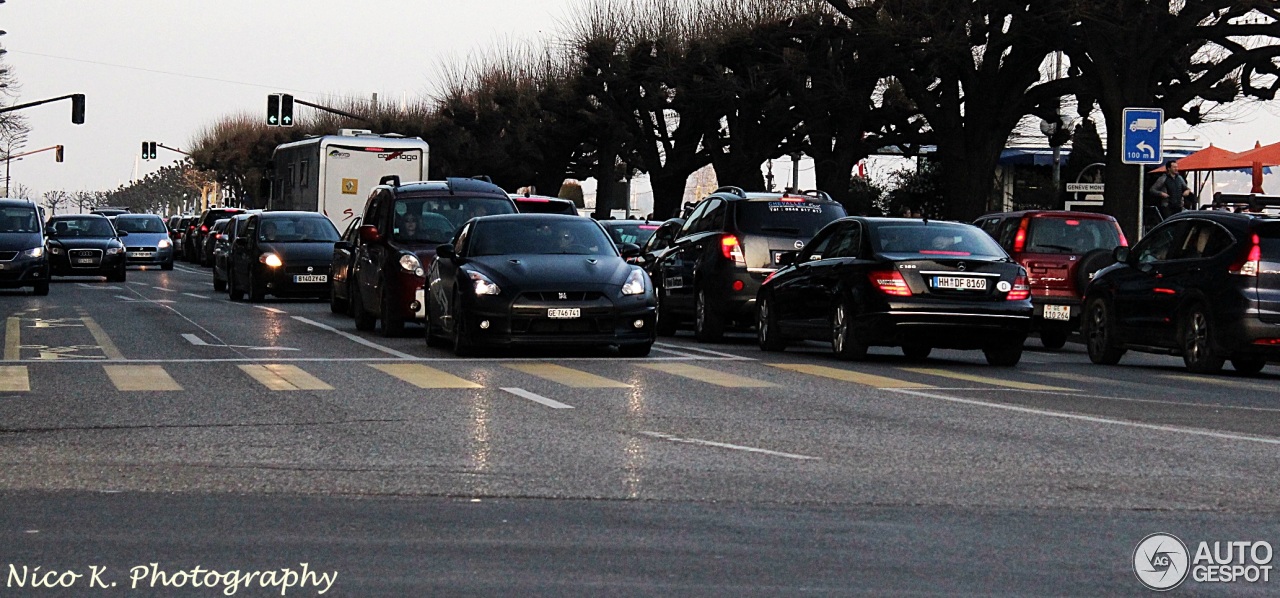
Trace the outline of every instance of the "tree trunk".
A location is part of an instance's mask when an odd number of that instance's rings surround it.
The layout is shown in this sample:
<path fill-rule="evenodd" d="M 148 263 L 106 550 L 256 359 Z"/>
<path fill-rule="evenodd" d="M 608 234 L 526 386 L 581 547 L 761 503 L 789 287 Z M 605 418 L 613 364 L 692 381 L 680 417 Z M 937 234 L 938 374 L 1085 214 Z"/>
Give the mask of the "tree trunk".
<path fill-rule="evenodd" d="M 989 204 L 997 166 L 1003 143 L 996 147 L 973 147 L 980 144 L 971 144 L 967 147 L 961 143 L 950 144 L 940 141 L 938 151 L 941 161 L 941 187 L 939 191 L 943 204 L 941 214 L 943 218 L 964 222 L 969 222 L 991 211 Z"/>
<path fill-rule="evenodd" d="M 677 216 L 683 203 L 684 192 L 688 181 L 688 175 L 673 175 L 668 173 L 650 172 L 650 179 L 654 198 L 653 213 L 654 219 L 664 220 Z"/>
<path fill-rule="evenodd" d="M 742 188 L 745 191 L 766 191 L 761 165 L 766 159 L 756 160 L 752 158 L 742 159 L 741 154 L 747 153 L 739 149 L 737 154 L 727 154 L 719 153 L 712 159 L 718 181 L 725 185 L 730 185 Z"/>

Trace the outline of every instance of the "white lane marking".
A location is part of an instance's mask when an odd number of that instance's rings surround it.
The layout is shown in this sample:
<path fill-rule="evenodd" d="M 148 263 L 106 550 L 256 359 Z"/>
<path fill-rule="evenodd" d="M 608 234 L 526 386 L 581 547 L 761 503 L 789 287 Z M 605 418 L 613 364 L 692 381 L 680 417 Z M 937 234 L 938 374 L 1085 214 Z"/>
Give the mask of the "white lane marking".
<path fill-rule="evenodd" d="M 514 395 L 546 406 L 555 409 L 573 409 L 573 407 L 528 391 L 520 388 L 510 387 L 502 387 L 501 390 Z"/>
<path fill-rule="evenodd" d="M 115 295 L 116 298 L 126 301 L 136 301 L 136 299 L 132 297 L 121 295 Z"/>
<path fill-rule="evenodd" d="M 301 349 L 288 347 L 274 346 L 251 346 L 218 344 L 210 344 L 206 342 L 197 335 L 190 333 L 184 333 L 181 336 L 193 345 L 199 346 L 218 347 L 238 349 L 257 350 L 286 351 L 298 351 Z"/>
<path fill-rule="evenodd" d="M 283 310 L 266 306 L 256 305 L 252 307 L 266 311 L 279 314 L 288 313 Z"/>
<path fill-rule="evenodd" d="M 703 353 L 734 360 L 748 360 L 755 361 L 755 359 L 743 356 L 737 355 L 691 346 L 678 345 L 667 343 L 654 343 L 654 346 L 668 348 L 673 348 L 688 351 L 693 351 Z"/>
<path fill-rule="evenodd" d="M 181 336 L 192 344 L 199 346 L 209 346 L 205 341 L 194 334 L 189 333 L 185 333 L 181 335 Z"/>
<path fill-rule="evenodd" d="M 1122 426 L 1231 440 L 1240 440 L 1280 446 L 1280 439 L 1245 435 L 1190 428 L 1145 423 L 1045 410 L 955 397 L 905 389 L 883 389 L 888 391 L 968 405 L 986 407 L 1028 414 Z"/>
<path fill-rule="evenodd" d="M 189 268 L 185 266 L 180 266 L 175 264 L 175 270 L 185 273 L 192 274 L 206 275 L 208 273 Z"/>
<path fill-rule="evenodd" d="M 765 449 L 705 440 L 679 437 L 658 432 L 646 431 L 641 431 L 640 434 L 654 438 L 679 443 L 729 449 L 762 454 L 798 460 L 822 460 L 817 457 L 781 452 Z"/>
<path fill-rule="evenodd" d="M 124 301 L 131 302 L 156 303 L 157 304 L 174 303 L 174 300 L 162 299 L 142 299 L 121 295 L 115 295 L 115 297 Z"/>
<path fill-rule="evenodd" d="M 174 289 L 170 289 L 165 287 L 155 286 L 151 288 L 158 290 L 168 292 L 179 292 Z"/>
<path fill-rule="evenodd" d="M 117 286 L 113 285 L 90 284 L 81 282 L 76 284 L 79 286 L 85 288 L 97 290 L 122 290 L 122 287 Z"/>
<path fill-rule="evenodd" d="M 292 316 L 293 319 L 337 334 L 357 343 L 391 355 L 404 359 L 416 359 L 415 356 L 387 347 L 378 344 L 351 333 L 337 329 L 322 323 L 299 316 Z"/>
<path fill-rule="evenodd" d="M 210 297 L 193 293 L 183 293 L 184 297 L 185 296 L 201 299 L 209 299 Z"/>
<path fill-rule="evenodd" d="M 654 350 L 687 358 L 696 359 L 708 359 L 708 357 L 704 355 L 697 355 L 671 349 L 660 347 L 655 344 L 653 348 Z"/>
<path fill-rule="evenodd" d="M 150 286 L 148 283 L 136 281 L 130 281 L 129 284 L 144 286 Z"/>

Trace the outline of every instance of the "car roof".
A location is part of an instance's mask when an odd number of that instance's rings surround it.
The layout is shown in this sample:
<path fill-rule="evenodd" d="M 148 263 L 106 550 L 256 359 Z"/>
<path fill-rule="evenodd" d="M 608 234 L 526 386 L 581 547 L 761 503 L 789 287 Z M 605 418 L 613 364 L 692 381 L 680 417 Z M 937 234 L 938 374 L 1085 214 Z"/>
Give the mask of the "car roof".
<path fill-rule="evenodd" d="M 48 220 L 60 220 L 78 218 L 94 218 L 108 220 L 107 216 L 100 214 L 94 214 L 90 213 L 88 214 L 64 214 L 51 216 Z"/>
<path fill-rule="evenodd" d="M 795 198 L 800 198 L 817 203 L 837 203 L 825 192 L 818 190 L 797 193 L 787 192 L 748 192 L 738 187 L 730 186 L 717 188 L 712 195 L 732 201 L 775 201 L 786 197 Z"/>
<path fill-rule="evenodd" d="M 526 221 L 530 220 L 561 221 L 575 221 L 584 220 L 590 222 L 597 222 L 586 216 L 562 214 L 534 213 L 515 213 L 513 214 L 501 214 L 476 217 L 475 219 L 479 221 L 506 221 L 513 220 Z"/>
<path fill-rule="evenodd" d="M 257 214 L 260 218 L 293 217 L 314 217 L 327 218 L 325 215 L 318 212 L 304 211 L 265 211 Z M 253 214 L 242 214 L 248 216 Z M 236 216 L 243 215 L 238 213 Z"/>
<path fill-rule="evenodd" d="M 398 186 L 384 185 L 379 186 L 389 189 L 394 193 L 400 194 L 457 195 L 461 194 L 476 195 L 492 195 L 510 199 L 508 193 L 500 187 L 488 181 L 472 178 L 450 177 L 443 180 L 408 182 L 402 183 Z"/>
<path fill-rule="evenodd" d="M 1019 210 L 1021 211 L 991 213 L 982 216 L 978 219 L 984 218 L 995 217 L 1009 218 L 1025 216 L 1038 217 L 1058 217 L 1078 219 L 1094 219 L 1115 221 L 1115 218 L 1107 214 L 1095 212 L 1060 210 Z"/>
<path fill-rule="evenodd" d="M 37 207 L 34 201 L 28 199 L 14 198 L 0 198 L 0 207 Z"/>

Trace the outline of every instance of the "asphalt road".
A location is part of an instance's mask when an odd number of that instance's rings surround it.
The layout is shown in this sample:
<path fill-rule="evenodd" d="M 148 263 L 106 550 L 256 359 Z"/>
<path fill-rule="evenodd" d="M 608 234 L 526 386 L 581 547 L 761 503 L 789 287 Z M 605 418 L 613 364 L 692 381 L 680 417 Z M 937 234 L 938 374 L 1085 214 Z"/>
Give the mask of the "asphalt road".
<path fill-rule="evenodd" d="M 425 346 L 419 328 L 399 339 L 361 332 L 322 302 L 271 300 L 261 304 L 233 303 L 212 291 L 208 270 L 181 264 L 172 272 L 130 270 L 128 283 L 59 279 L 47 298 L 0 291 L 4 346 L 0 375 L 0 573 L 0 595 L 86 595 L 88 581 L 63 589 L 15 587 L 13 574 L 24 566 L 84 570 L 107 565 L 121 587 L 113 593 L 222 595 L 213 589 L 127 587 L 129 566 L 162 561 L 172 567 L 259 570 L 310 564 L 340 573 L 327 595 L 1086 595 L 1146 593 L 1131 567 L 1135 546 L 1148 533 L 1175 533 L 1195 552 L 1197 542 L 1265 540 L 1280 546 L 1278 366 L 1254 377 L 1188 375 L 1179 358 L 1128 354 L 1118 367 L 1092 366 L 1078 343 L 1059 351 L 1029 350 L 1017 368 L 992 368 L 978 352 L 940 351 L 921 363 L 885 348 L 861 363 L 840 362 L 818 343 L 764 355 L 747 333 L 717 345 L 700 345 L 686 335 L 662 340 L 648 359 L 628 359 L 592 351 L 506 353 L 468 360 Z M 1189 578 L 1175 594 L 1275 593 L 1269 583 L 1199 583 Z M 241 588 L 241 595 L 279 595 L 279 589 Z M 294 588 L 288 595 L 316 595 L 316 588 Z"/>

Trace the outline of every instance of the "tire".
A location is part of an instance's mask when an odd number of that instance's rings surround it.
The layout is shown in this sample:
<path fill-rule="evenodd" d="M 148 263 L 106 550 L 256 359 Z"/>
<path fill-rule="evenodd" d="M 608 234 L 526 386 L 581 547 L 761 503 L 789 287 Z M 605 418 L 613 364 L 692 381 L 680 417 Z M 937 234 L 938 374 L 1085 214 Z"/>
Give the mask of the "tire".
<path fill-rule="evenodd" d="M 248 288 L 247 290 L 249 301 L 253 303 L 264 301 L 266 293 L 265 289 L 259 286 L 253 267 L 251 265 L 249 272 Z"/>
<path fill-rule="evenodd" d="M 438 336 L 438 331 L 435 326 L 432 305 L 428 294 L 426 309 L 426 321 L 424 322 L 425 330 L 425 342 L 428 347 L 441 347 L 445 345 L 442 339 Z"/>
<path fill-rule="evenodd" d="M 723 314 L 719 313 L 709 305 L 705 290 L 699 289 L 696 294 L 695 301 L 695 336 L 698 341 L 712 343 L 720 342 L 723 338 L 725 324 Z"/>
<path fill-rule="evenodd" d="M 389 338 L 403 336 L 405 331 L 405 320 L 393 314 L 385 285 L 384 292 L 381 304 L 381 327 L 380 332 L 383 337 Z"/>
<path fill-rule="evenodd" d="M 36 296 L 48 296 L 50 287 L 49 282 L 45 281 L 36 283 L 33 287 L 33 294 Z"/>
<path fill-rule="evenodd" d="M 213 287 L 215 292 L 221 292 L 226 291 L 227 286 L 227 282 L 219 278 L 215 275 L 213 279 Z"/>
<path fill-rule="evenodd" d="M 1264 368 L 1267 363 L 1265 359 L 1253 358 L 1239 358 L 1231 360 L 1232 367 L 1238 373 L 1245 375 L 1253 375 L 1258 373 Z"/>
<path fill-rule="evenodd" d="M 1226 359 L 1218 352 L 1214 344 L 1214 329 L 1207 310 L 1201 305 L 1195 305 L 1186 311 L 1181 321 L 1181 336 L 1184 363 L 1188 370 L 1195 373 L 1217 373 L 1221 371 Z"/>
<path fill-rule="evenodd" d="M 761 296 L 758 301 L 757 320 L 757 338 L 760 349 L 769 352 L 785 351 L 786 343 L 778 328 L 776 313 L 773 308 L 774 300 L 768 296 Z"/>
<path fill-rule="evenodd" d="M 649 355 L 651 351 L 652 342 L 645 342 L 645 343 L 622 345 L 619 346 L 618 351 L 619 356 L 629 358 L 640 358 Z"/>
<path fill-rule="evenodd" d="M 352 307 L 352 312 L 356 329 L 362 331 L 372 331 L 375 327 L 377 323 L 377 319 L 375 315 L 370 313 L 364 308 L 362 295 L 357 289 L 352 295 L 350 299 Z"/>
<path fill-rule="evenodd" d="M 657 298 L 657 307 L 655 317 L 655 331 L 658 336 L 669 337 L 674 336 L 678 329 L 678 323 L 676 319 L 664 306 L 664 302 L 662 298 L 662 290 L 660 287 L 655 289 L 655 294 Z"/>
<path fill-rule="evenodd" d="M 1078 295 L 1084 296 L 1087 286 L 1097 272 L 1115 262 L 1111 250 L 1099 248 L 1085 253 L 1077 262 L 1075 274 L 1075 282 Z"/>
<path fill-rule="evenodd" d="M 456 357 L 466 357 L 474 354 L 473 346 L 470 341 L 466 336 L 465 329 L 465 321 L 460 309 L 461 303 L 456 296 L 453 306 L 454 315 L 453 319 L 452 350 Z"/>
<path fill-rule="evenodd" d="M 233 270 L 228 272 L 227 286 L 228 296 L 230 301 L 237 302 L 243 300 L 244 296 L 243 292 L 236 283 Z"/>
<path fill-rule="evenodd" d="M 1009 367 L 1016 366 L 1022 355 L 1023 351 L 1023 347 L 1021 343 L 1002 347 L 994 347 L 982 349 L 989 365 L 1000 367 Z"/>
<path fill-rule="evenodd" d="M 348 313 L 349 307 L 349 295 L 347 299 L 342 299 L 337 296 L 336 289 L 336 285 L 331 285 L 329 296 L 329 302 L 332 313 L 341 315 Z"/>
<path fill-rule="evenodd" d="M 901 349 L 904 355 L 908 360 L 915 361 L 923 361 L 927 359 L 933 348 L 925 345 L 905 345 L 901 347 Z"/>
<path fill-rule="evenodd" d="M 1104 365 L 1116 365 L 1127 351 L 1119 347 L 1115 326 L 1113 310 L 1109 304 L 1102 298 L 1094 298 L 1087 303 L 1082 324 L 1082 330 L 1085 340 L 1087 351 L 1092 363 Z"/>
<path fill-rule="evenodd" d="M 166 262 L 161 265 L 161 269 L 164 271 L 172 271 L 174 268 L 174 260 L 169 260 L 171 261 Z M 217 289 L 220 290 L 222 289 Z"/>
<path fill-rule="evenodd" d="M 831 342 L 834 354 L 841 360 L 862 360 L 867 356 L 868 346 L 857 339 L 853 330 L 852 317 L 853 310 L 851 304 L 842 301 L 836 308 L 831 319 L 832 338 Z"/>
<path fill-rule="evenodd" d="M 1053 329 L 1049 330 L 1043 330 L 1039 333 L 1040 341 L 1043 347 L 1047 349 L 1060 349 L 1065 346 L 1069 333 L 1064 329 Z"/>

